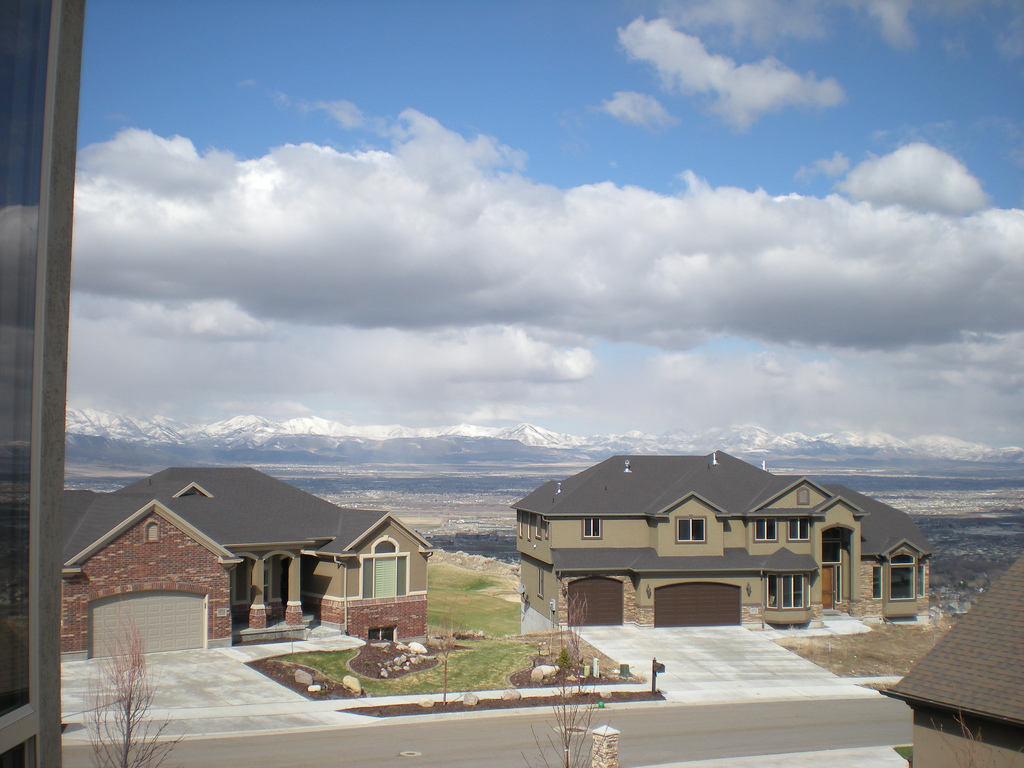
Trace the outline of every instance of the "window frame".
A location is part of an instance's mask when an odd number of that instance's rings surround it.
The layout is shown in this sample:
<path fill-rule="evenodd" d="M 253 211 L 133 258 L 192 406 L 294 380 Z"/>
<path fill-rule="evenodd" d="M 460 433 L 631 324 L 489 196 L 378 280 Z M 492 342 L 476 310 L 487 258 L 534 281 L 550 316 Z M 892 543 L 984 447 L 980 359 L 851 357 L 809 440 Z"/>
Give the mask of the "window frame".
<path fill-rule="evenodd" d="M 754 519 L 754 527 L 753 538 L 754 542 L 778 542 L 778 528 L 776 518 L 764 517 Z M 769 526 L 770 526 L 772 534 L 769 538 L 768 534 Z"/>
<path fill-rule="evenodd" d="M 792 518 L 787 521 L 787 541 L 799 541 L 801 542 L 810 541 L 810 519 L 805 517 L 799 518 Z M 797 524 L 797 536 L 793 536 L 794 524 Z"/>
<path fill-rule="evenodd" d="M 151 520 L 145 524 L 143 531 L 143 540 L 146 544 L 159 542 L 161 537 L 159 524 L 155 520 Z"/>
<path fill-rule="evenodd" d="M 766 601 L 766 607 L 771 610 L 806 610 L 808 602 L 806 592 L 809 581 L 804 574 L 769 574 L 768 579 Z"/>
<path fill-rule="evenodd" d="M 883 568 L 879 564 L 872 567 L 872 599 L 883 599 Z"/>
<path fill-rule="evenodd" d="M 810 490 L 805 487 L 797 489 L 796 494 L 796 504 L 799 506 L 810 506 Z"/>
<path fill-rule="evenodd" d="M 707 519 L 704 517 L 681 517 L 676 519 L 676 543 L 707 543 Z M 695 522 L 699 524 L 700 530 L 699 538 L 694 535 Z M 683 533 L 684 523 L 687 530 L 688 536 L 684 538 Z"/>
<path fill-rule="evenodd" d="M 603 538 L 602 521 L 600 517 L 589 517 L 582 519 L 581 523 L 582 533 L 582 538 L 589 540 L 598 540 Z"/>
<path fill-rule="evenodd" d="M 917 571 L 917 559 L 912 555 L 904 553 L 890 557 L 889 578 L 889 600 L 894 601 L 909 601 L 917 599 L 916 575 Z M 901 576 L 899 583 L 901 593 L 905 591 L 908 594 L 897 596 L 895 588 L 897 584 L 897 575 Z"/>

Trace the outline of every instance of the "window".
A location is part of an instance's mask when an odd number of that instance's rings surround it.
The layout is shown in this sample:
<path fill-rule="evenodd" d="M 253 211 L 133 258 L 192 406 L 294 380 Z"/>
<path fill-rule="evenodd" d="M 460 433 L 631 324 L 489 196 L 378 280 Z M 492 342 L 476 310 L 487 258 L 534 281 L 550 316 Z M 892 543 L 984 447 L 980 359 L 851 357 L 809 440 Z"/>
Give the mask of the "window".
<path fill-rule="evenodd" d="M 881 599 L 883 595 L 882 592 L 882 573 L 883 569 L 879 566 L 874 566 L 872 570 L 872 599 Z"/>
<path fill-rule="evenodd" d="M 809 530 L 809 518 L 798 518 L 789 520 L 788 531 L 788 539 L 791 541 L 806 541 L 810 539 Z"/>
<path fill-rule="evenodd" d="M 804 598 L 804 576 L 797 574 L 768 576 L 768 608 L 794 609 L 803 608 L 805 603 Z"/>
<path fill-rule="evenodd" d="M 398 554 L 395 542 L 383 539 L 374 546 L 372 555 L 365 556 L 362 563 L 363 573 L 363 598 L 382 598 L 403 596 L 407 594 L 407 556 Z"/>
<path fill-rule="evenodd" d="M 919 564 L 917 568 L 917 580 L 916 597 L 923 597 L 924 593 L 926 580 L 925 575 L 925 564 Z"/>
<path fill-rule="evenodd" d="M 155 522 L 149 522 L 145 527 L 145 533 L 144 540 L 147 542 L 155 542 L 159 540 L 159 525 Z"/>
<path fill-rule="evenodd" d="M 525 522 L 527 513 L 520 511 L 518 513 L 518 538 L 524 538 L 525 534 Z"/>
<path fill-rule="evenodd" d="M 832 528 L 822 533 L 822 563 L 840 564 L 842 561 L 843 539 L 843 530 L 838 528 Z"/>
<path fill-rule="evenodd" d="M 601 538 L 601 520 L 598 518 L 587 518 L 583 520 L 583 538 L 592 538 L 594 539 Z"/>
<path fill-rule="evenodd" d="M 798 506 L 806 506 L 810 504 L 810 496 L 809 489 L 805 488 L 801 488 L 797 490 L 796 497 L 796 502 Z"/>
<path fill-rule="evenodd" d="M 544 592 L 544 572 L 543 568 L 538 567 L 537 572 L 537 596 L 543 596 Z"/>
<path fill-rule="evenodd" d="M 777 527 L 775 519 L 765 518 L 755 519 L 754 541 L 775 541 L 777 538 Z"/>
<path fill-rule="evenodd" d="M 549 535 L 548 523 L 547 519 L 542 517 L 538 517 L 538 539 L 547 540 Z"/>
<path fill-rule="evenodd" d="M 915 572 L 914 557 L 910 555 L 897 555 L 892 558 L 890 562 L 890 600 L 914 599 L 915 595 L 914 576 Z"/>
<path fill-rule="evenodd" d="M 703 542 L 707 539 L 705 533 L 706 523 L 705 518 L 683 518 L 677 520 L 677 542 Z"/>
<path fill-rule="evenodd" d="M 393 642 L 395 639 L 395 633 L 396 627 L 391 626 L 387 627 L 383 627 L 369 628 L 367 638 L 369 642 Z"/>

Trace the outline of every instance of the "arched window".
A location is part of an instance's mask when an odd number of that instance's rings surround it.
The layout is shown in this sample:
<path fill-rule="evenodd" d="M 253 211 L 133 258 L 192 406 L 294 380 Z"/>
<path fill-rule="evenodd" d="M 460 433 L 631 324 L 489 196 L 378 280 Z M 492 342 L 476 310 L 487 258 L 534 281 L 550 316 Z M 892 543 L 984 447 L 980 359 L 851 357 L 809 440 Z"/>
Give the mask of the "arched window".
<path fill-rule="evenodd" d="M 398 553 L 397 545 L 393 540 L 383 539 L 375 544 L 372 550 L 373 554 L 364 557 L 362 563 L 363 572 L 362 583 L 362 593 L 364 598 L 379 598 L 403 596 L 407 594 L 407 555 Z"/>

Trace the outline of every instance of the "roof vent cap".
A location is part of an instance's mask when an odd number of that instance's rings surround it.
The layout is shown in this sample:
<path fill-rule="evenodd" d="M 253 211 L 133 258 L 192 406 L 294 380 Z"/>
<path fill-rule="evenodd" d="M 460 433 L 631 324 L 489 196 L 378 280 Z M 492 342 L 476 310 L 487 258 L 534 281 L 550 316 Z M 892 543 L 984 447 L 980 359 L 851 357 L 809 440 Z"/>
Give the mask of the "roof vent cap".
<path fill-rule="evenodd" d="M 624 463 L 624 473 L 630 473 L 632 472 L 629 459 L 626 459 Z"/>

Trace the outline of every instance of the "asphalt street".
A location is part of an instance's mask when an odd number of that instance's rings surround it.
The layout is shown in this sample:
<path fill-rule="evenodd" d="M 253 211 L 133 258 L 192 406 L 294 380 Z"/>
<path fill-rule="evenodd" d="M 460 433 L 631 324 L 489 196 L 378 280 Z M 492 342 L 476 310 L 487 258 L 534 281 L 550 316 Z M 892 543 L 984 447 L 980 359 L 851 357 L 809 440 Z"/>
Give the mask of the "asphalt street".
<path fill-rule="evenodd" d="M 363 726 L 246 734 L 242 737 L 187 738 L 174 749 L 173 762 L 187 768 L 242 765 L 254 768 L 323 768 L 327 766 L 354 766 L 435 768 L 485 765 L 494 768 L 522 768 L 528 761 L 539 762 L 538 739 L 545 740 L 553 725 L 550 712 L 482 713 L 467 716 L 411 717 L 375 720 Z M 620 731 L 620 762 L 623 767 L 666 765 L 686 761 L 909 743 L 911 734 L 910 712 L 902 703 L 881 697 L 694 706 L 669 705 L 615 708 L 601 712 L 591 726 L 609 724 Z M 65 768 L 85 768 L 90 765 L 87 745 L 65 745 Z"/>

